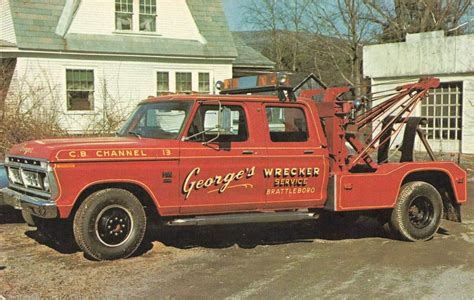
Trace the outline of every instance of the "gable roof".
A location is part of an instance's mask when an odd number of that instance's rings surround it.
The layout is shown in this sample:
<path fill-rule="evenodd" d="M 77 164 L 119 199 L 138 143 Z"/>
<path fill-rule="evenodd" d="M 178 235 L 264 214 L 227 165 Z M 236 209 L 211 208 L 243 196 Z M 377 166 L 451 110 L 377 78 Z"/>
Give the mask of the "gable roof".
<path fill-rule="evenodd" d="M 0 47 L 13 47 L 17 46 L 15 44 L 8 41 L 7 41 L 0 39 Z"/>
<path fill-rule="evenodd" d="M 22 1 L 10 0 L 13 23 L 17 39 L 17 45 L 19 49 L 25 49 L 59 51 L 140 54 L 160 55 L 234 58 L 238 55 L 233 43 L 232 36 L 228 28 L 222 5 L 220 0 L 187 0 L 188 6 L 201 34 L 207 40 L 206 44 L 193 40 L 188 40 L 114 34 L 108 35 L 84 34 L 67 34 L 64 38 L 54 32 L 55 31 L 67 0 L 38 0 Z"/>
<path fill-rule="evenodd" d="M 210 53 L 220 53 L 224 56 L 230 56 L 237 57 L 237 52 L 234 46 L 232 35 L 228 27 L 227 20 L 224 13 L 221 0 L 186 0 L 187 4 L 201 34 L 207 41 L 207 48 Z"/>
<path fill-rule="evenodd" d="M 50 0 L 46 3 L 40 0 L 24 1 L 20 1 L 10 0 L 10 4 L 11 14 L 17 42 L 17 47 L 21 49 L 50 50 L 65 50 L 65 41 L 59 36 L 55 34 L 55 29 L 66 0 Z"/>
<path fill-rule="evenodd" d="M 274 68 L 275 63 L 266 57 L 262 54 L 246 44 L 245 43 L 242 38 L 239 37 L 239 33 L 233 32 L 233 37 L 234 43 L 238 53 L 238 55 L 236 59 L 233 63 L 234 66 L 239 67 L 253 67 Z"/>

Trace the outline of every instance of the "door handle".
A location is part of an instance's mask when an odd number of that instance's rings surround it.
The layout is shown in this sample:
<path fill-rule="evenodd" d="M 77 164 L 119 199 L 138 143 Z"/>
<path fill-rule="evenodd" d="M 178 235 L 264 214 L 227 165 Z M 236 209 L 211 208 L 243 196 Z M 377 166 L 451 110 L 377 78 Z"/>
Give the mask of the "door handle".
<path fill-rule="evenodd" d="M 313 150 L 304 150 L 304 154 L 312 154 L 316 151 Z"/>
<path fill-rule="evenodd" d="M 250 154 L 254 154 L 254 151 L 250 150 L 245 150 L 241 152 L 243 153 L 241 154 L 248 154 L 246 155 Z"/>

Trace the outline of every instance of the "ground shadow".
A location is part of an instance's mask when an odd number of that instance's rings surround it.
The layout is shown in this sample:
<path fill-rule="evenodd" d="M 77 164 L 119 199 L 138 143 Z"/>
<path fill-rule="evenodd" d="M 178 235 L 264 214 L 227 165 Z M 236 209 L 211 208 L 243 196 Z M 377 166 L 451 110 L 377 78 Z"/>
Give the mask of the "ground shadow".
<path fill-rule="evenodd" d="M 184 249 L 197 247 L 212 248 L 225 248 L 236 245 L 242 248 L 253 248 L 259 245 L 274 245 L 292 243 L 312 243 L 315 239 L 332 240 L 358 239 L 375 237 L 388 238 L 391 236 L 376 219 L 360 217 L 356 222 L 339 222 L 336 224 L 327 224 L 318 220 L 294 222 L 229 225 L 212 226 L 192 227 L 183 228 L 160 226 L 157 224 L 153 224 L 148 236 L 147 243 L 157 240 L 168 246 Z"/>
<path fill-rule="evenodd" d="M 30 227 L 30 230 L 26 231 L 25 234 L 28 237 L 33 239 L 40 244 L 48 247 L 60 253 L 65 254 L 70 254 L 75 253 L 79 251 L 79 249 L 72 236 L 72 233 L 68 233 L 64 232 L 59 234 L 50 235 L 46 232 L 41 231 L 34 228 L 35 227 Z"/>
<path fill-rule="evenodd" d="M 437 230 L 437 234 L 446 235 L 450 235 L 449 231 L 446 229 L 442 227 L 439 227 L 438 232 Z"/>
<path fill-rule="evenodd" d="M 236 245 L 241 248 L 251 249 L 261 245 L 274 245 L 294 243 L 311 243 L 317 240 L 324 240 L 335 241 L 353 239 L 375 238 L 393 239 L 394 237 L 380 222 L 373 218 L 367 217 L 361 217 L 355 221 L 328 223 L 321 220 L 292 222 L 227 225 L 180 227 L 172 227 L 164 226 L 156 221 L 150 222 L 144 241 L 132 257 L 139 256 L 153 249 L 153 242 L 158 241 L 167 246 L 182 249 L 188 249 L 199 247 L 214 249 L 227 248 Z M 25 235 L 41 244 L 51 248 L 63 254 L 78 253 L 79 249 L 72 236 L 72 233 L 64 232 L 60 235 L 53 236 L 30 227 L 31 230 L 26 231 Z M 437 234 L 450 235 L 447 230 L 440 227 Z"/>
<path fill-rule="evenodd" d="M 20 210 L 17 210 L 9 206 L 6 206 L 0 205 L 0 224 L 25 223 L 24 222 L 24 221 Z"/>

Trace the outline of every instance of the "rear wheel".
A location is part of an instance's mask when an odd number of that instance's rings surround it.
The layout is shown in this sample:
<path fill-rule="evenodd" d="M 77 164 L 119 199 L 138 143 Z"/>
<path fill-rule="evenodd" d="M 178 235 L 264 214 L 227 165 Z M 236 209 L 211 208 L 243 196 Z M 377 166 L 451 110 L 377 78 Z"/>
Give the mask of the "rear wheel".
<path fill-rule="evenodd" d="M 140 245 L 143 239 L 146 228 L 146 217 L 144 209 L 140 202 L 133 194 L 128 191 L 121 189 L 112 188 L 99 191 L 92 194 L 82 203 L 77 212 L 74 219 L 74 237 L 79 247 L 83 250 L 86 255 L 98 260 L 110 260 L 128 257 L 134 253 Z"/>
<path fill-rule="evenodd" d="M 429 183 L 419 181 L 415 181 L 404 184 L 401 188 L 397 202 L 391 214 L 390 227 L 391 231 L 397 235 L 400 239 L 411 241 L 422 241 L 430 239 L 437 231 L 440 225 L 443 208 L 442 200 L 438 191 Z"/>

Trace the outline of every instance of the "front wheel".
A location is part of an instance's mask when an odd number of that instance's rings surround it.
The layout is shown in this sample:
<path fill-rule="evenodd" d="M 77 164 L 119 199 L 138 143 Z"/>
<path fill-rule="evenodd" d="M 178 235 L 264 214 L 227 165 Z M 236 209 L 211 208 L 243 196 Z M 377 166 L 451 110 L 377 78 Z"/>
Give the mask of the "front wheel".
<path fill-rule="evenodd" d="M 430 239 L 437 231 L 440 225 L 443 208 L 441 196 L 434 186 L 428 183 L 420 181 L 415 181 L 404 184 L 401 188 L 397 202 L 392 212 L 390 222 L 390 229 L 403 240 L 412 241 L 424 241 Z"/>
<path fill-rule="evenodd" d="M 73 226 L 75 239 L 78 245 L 84 252 L 88 256 L 97 260 L 110 260 L 128 257 L 134 253 L 140 245 L 143 239 L 146 228 L 146 216 L 143 207 L 138 199 L 131 192 L 121 189 L 112 188 L 95 192 L 85 199 L 79 208 L 75 216 Z"/>

